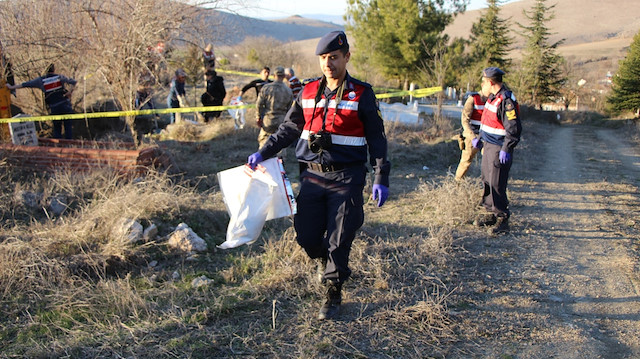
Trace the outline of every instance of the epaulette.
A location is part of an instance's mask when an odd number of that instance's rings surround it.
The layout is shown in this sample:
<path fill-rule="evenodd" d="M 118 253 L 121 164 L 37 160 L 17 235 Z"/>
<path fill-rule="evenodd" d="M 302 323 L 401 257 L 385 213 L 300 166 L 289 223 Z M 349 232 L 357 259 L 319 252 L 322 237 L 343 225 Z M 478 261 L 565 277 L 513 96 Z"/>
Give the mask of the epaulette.
<path fill-rule="evenodd" d="M 350 76 L 349 77 L 349 82 L 360 85 L 365 87 L 372 88 L 372 85 L 368 83 L 357 79 Z"/>
<path fill-rule="evenodd" d="M 305 79 L 301 81 L 301 82 L 303 86 L 308 84 L 308 83 L 316 81 L 321 79 L 323 77 L 319 76 L 318 77 Z"/>

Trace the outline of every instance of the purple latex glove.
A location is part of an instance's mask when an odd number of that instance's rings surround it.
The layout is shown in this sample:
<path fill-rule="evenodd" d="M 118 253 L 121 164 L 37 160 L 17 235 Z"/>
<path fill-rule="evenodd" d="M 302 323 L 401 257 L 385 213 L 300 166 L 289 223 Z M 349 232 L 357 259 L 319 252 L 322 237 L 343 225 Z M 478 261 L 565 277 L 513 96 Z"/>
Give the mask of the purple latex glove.
<path fill-rule="evenodd" d="M 499 154 L 499 160 L 501 164 L 505 164 L 511 161 L 511 154 L 507 152 L 501 150 Z"/>
<path fill-rule="evenodd" d="M 388 196 L 388 191 L 389 193 L 388 187 L 385 186 L 380 184 L 374 184 L 372 190 L 372 195 L 374 200 L 377 200 L 377 207 L 381 207 L 385 202 Z"/>
<path fill-rule="evenodd" d="M 255 170 L 256 167 L 259 163 L 263 161 L 263 159 L 262 155 L 258 152 L 251 154 L 248 158 L 247 163 L 252 170 Z"/>
<path fill-rule="evenodd" d="M 473 138 L 471 142 L 473 147 L 477 149 L 482 149 L 483 145 L 482 140 L 481 142 L 480 138 Z"/>

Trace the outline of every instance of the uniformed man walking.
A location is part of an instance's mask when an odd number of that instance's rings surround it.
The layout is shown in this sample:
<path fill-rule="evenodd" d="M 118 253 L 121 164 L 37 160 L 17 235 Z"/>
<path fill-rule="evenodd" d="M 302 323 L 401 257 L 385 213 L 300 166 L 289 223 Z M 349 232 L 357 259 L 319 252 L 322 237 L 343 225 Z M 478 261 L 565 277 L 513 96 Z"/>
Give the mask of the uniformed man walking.
<path fill-rule="evenodd" d="M 22 88 L 39 88 L 44 94 L 46 104 L 50 115 L 74 114 L 70 99 L 74 88 L 77 83 L 75 79 L 66 77 L 55 72 L 54 64 L 49 64 L 45 75 L 16 85 L 5 84 L 11 90 Z M 62 129 L 64 124 L 64 133 L 65 139 L 73 139 L 72 128 L 73 120 L 66 119 L 64 120 L 53 121 L 53 137 L 57 139 L 62 139 Z M 65 85 L 70 85 L 69 89 Z"/>
<path fill-rule="evenodd" d="M 292 90 L 284 83 L 285 75 L 285 68 L 278 66 L 275 70 L 275 81 L 264 85 L 258 96 L 256 104 L 258 115 L 257 124 L 260 129 L 258 137 L 259 148 L 265 144 L 269 136 L 275 132 L 283 121 L 287 112 L 291 106 L 293 99 Z"/>
<path fill-rule="evenodd" d="M 479 135 L 482 114 L 484 109 L 484 104 L 487 98 L 476 92 L 471 92 L 467 98 L 464 105 L 461 117 L 461 123 L 463 130 L 462 134 L 461 157 L 455 175 L 455 180 L 461 180 L 466 174 L 470 166 L 473 159 L 479 150 L 473 147 L 471 141 Z"/>
<path fill-rule="evenodd" d="M 284 122 L 259 151 L 249 156 L 248 164 L 253 168 L 264 159 L 273 156 L 293 142 L 297 140 L 296 155 L 301 167 L 299 194 L 297 198 L 298 212 L 294 219 L 298 242 L 310 257 L 324 264 L 322 279 L 326 287 L 326 298 L 318 314 L 319 319 L 331 319 L 338 313 L 342 298 L 342 285 L 350 277 L 349 254 L 357 231 L 364 222 L 363 199 L 363 190 L 366 180 L 366 168 L 367 156 L 375 172 L 372 197 L 380 207 L 386 201 L 388 194 L 390 164 L 387 160 L 387 143 L 383 123 L 374 93 L 370 85 L 353 78 L 347 73 L 346 66 L 350 58 L 349 46 L 345 33 L 341 31 L 334 31 L 322 37 L 316 49 L 323 75 L 320 79 L 307 83 L 287 114 Z"/>
<path fill-rule="evenodd" d="M 514 149 L 520 140 L 521 130 L 520 110 L 516 99 L 512 92 L 503 84 L 502 78 L 505 73 L 497 67 L 490 67 L 483 70 L 482 77 L 482 92 L 487 98 L 482 116 L 479 137 L 473 139 L 472 144 L 475 148 L 482 149 L 481 177 L 484 185 L 484 190 L 481 205 L 490 213 L 475 221 L 478 226 L 493 226 L 491 232 L 495 234 L 504 233 L 509 230 L 508 222 L 510 217 L 509 202 L 506 194 L 509 172 L 512 164 Z"/>

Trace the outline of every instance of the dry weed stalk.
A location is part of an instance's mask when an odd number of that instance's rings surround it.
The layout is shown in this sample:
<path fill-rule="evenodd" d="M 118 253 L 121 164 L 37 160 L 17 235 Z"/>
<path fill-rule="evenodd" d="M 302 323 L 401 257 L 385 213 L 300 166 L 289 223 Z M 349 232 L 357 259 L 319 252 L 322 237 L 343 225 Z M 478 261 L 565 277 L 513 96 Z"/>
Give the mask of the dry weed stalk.
<path fill-rule="evenodd" d="M 481 187 L 479 178 L 467 178 L 462 181 L 455 181 L 450 176 L 445 179 L 437 182 L 423 183 L 415 194 L 416 201 L 419 197 L 423 205 L 423 212 L 427 215 L 431 214 L 431 223 L 451 225 L 455 226 L 461 224 L 470 223 L 477 211 L 477 207 L 473 204 L 480 203 Z"/>

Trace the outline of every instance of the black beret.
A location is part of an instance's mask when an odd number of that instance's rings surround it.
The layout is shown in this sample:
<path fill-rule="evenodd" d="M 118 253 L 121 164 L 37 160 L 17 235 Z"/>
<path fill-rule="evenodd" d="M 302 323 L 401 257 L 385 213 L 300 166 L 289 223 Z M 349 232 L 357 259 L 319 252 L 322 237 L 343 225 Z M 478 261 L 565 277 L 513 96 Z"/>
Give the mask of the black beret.
<path fill-rule="evenodd" d="M 348 47 L 347 37 L 343 31 L 333 31 L 323 36 L 320 40 L 317 46 L 316 51 L 316 55 L 320 55 L 324 54 L 340 49 L 344 47 Z"/>
<path fill-rule="evenodd" d="M 497 67 L 488 67 L 483 70 L 482 75 L 483 77 L 492 78 L 500 78 L 506 73 Z"/>

